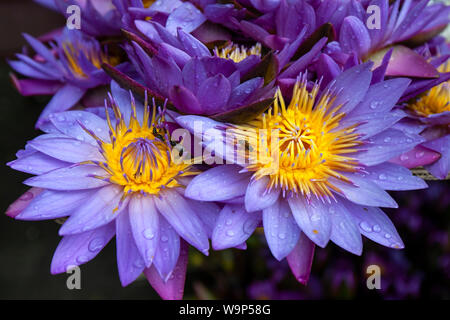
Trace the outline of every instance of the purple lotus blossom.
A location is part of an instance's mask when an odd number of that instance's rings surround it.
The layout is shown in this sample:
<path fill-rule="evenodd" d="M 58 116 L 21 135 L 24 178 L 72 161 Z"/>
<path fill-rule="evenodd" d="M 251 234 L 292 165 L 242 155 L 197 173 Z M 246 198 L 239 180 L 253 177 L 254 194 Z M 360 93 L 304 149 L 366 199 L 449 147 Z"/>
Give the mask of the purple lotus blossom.
<path fill-rule="evenodd" d="M 41 114 L 36 126 L 39 127 L 51 113 L 68 110 L 80 100 L 89 89 L 108 84 L 111 79 L 101 68 L 102 62 L 107 62 L 113 65 L 119 64 L 120 58 L 113 55 L 109 55 L 106 47 L 102 48 L 99 42 L 92 38 L 83 34 L 79 31 L 64 29 L 61 35 L 57 37 L 55 42 L 49 42 L 50 48 L 32 36 L 24 34 L 25 38 L 36 53 L 35 57 L 24 54 L 16 54 L 17 60 L 8 62 L 14 70 L 28 78 L 19 80 L 13 75 L 13 80 L 16 87 L 21 94 L 26 96 L 33 95 L 46 95 L 53 94 L 52 98 Z M 116 66 L 120 69 L 126 66 L 124 64 Z"/>
<path fill-rule="evenodd" d="M 111 117 L 107 108 L 105 119 L 85 111 L 69 111 L 50 114 L 50 123 L 45 127 L 46 133 L 28 142 L 25 148 L 17 153 L 17 159 L 7 164 L 14 169 L 36 175 L 24 182 L 33 188 L 7 210 L 7 214 L 20 220 L 42 220 L 68 217 L 58 232 L 63 237 L 54 255 L 51 267 L 51 274 L 64 273 L 69 266 L 83 264 L 94 258 L 116 234 L 117 260 L 120 279 L 123 286 L 130 284 L 143 272 L 157 292 L 165 299 L 177 299 L 182 298 L 187 260 L 187 242 L 208 256 L 209 245 L 208 238 L 212 234 L 213 222 L 219 211 L 215 204 L 199 202 L 185 198 L 183 187 L 197 171 L 188 163 L 175 161 L 173 150 L 169 135 L 164 127 L 164 113 L 156 114 L 155 103 L 152 112 L 148 106 L 137 102 L 124 90 L 112 83 L 112 96 L 110 101 L 115 117 Z"/>
<path fill-rule="evenodd" d="M 279 260 L 286 257 L 295 276 L 301 282 L 306 282 L 311 264 L 314 244 L 324 247 L 330 240 L 348 251 L 358 255 L 362 252 L 361 234 L 380 244 L 397 249 L 405 247 L 393 224 L 379 207 L 397 207 L 396 203 L 385 190 L 406 190 L 426 188 L 425 182 L 414 176 L 404 167 L 387 162 L 393 157 L 411 149 L 423 141 L 423 137 L 391 128 L 406 114 L 393 108 L 411 80 L 398 78 L 371 85 L 372 73 L 372 63 L 365 63 L 351 68 L 340 75 L 321 94 L 317 83 L 308 92 L 305 74 L 300 78 L 295 87 L 290 104 L 285 104 L 283 97 L 278 90 L 273 107 L 253 120 L 241 125 L 226 124 L 198 116 L 181 116 L 176 119 L 178 123 L 203 139 L 206 149 L 225 159 L 228 164 L 212 168 L 195 177 L 186 188 L 185 196 L 196 200 L 225 202 L 225 207 L 221 211 L 212 235 L 212 247 L 218 250 L 232 247 L 246 240 L 262 221 L 266 238 L 273 255 Z M 194 127 L 200 123 L 204 129 L 199 133 Z M 376 102 L 379 107 L 375 111 L 369 106 Z M 245 147 L 239 147 L 235 140 Z M 274 130 L 278 135 L 270 135 Z"/>
<path fill-rule="evenodd" d="M 321 3 L 317 10 L 317 14 L 319 23 L 328 22 L 334 26 L 337 34 L 336 41 L 330 42 L 324 52 L 327 56 L 322 59 L 322 68 L 334 70 L 354 61 L 370 59 L 375 62 L 375 66 L 379 66 L 388 51 L 393 50 L 389 55 L 389 61 L 384 72 L 388 76 L 397 76 L 427 78 L 434 78 L 438 76 L 438 71 L 419 54 L 404 44 L 414 47 L 426 41 L 443 29 L 449 22 L 450 7 L 441 3 L 427 6 L 429 0 L 413 1 L 396 1 L 390 6 L 388 0 L 373 0 L 365 4 L 354 1 L 343 1 L 329 0 Z M 373 13 L 366 11 L 371 6 L 377 6 L 380 10 L 379 25 L 368 25 Z M 410 68 L 413 64 L 416 68 Z"/>
<path fill-rule="evenodd" d="M 252 76 L 252 72 L 261 60 L 258 48 L 247 51 L 243 49 L 234 47 L 211 52 L 205 45 L 191 35 L 178 28 L 176 37 L 171 34 L 158 23 L 135 22 L 139 30 L 151 40 L 150 44 L 133 34 L 128 35 L 131 41 L 131 45 L 126 46 L 128 55 L 148 91 L 152 92 L 157 97 L 162 100 L 169 98 L 169 103 L 182 113 L 212 115 L 216 117 L 226 116 L 231 112 L 237 112 L 245 109 L 252 110 L 265 110 L 272 101 L 274 91 L 273 84 L 265 83 L 263 76 Z M 116 76 L 113 70 L 111 74 L 118 82 L 124 81 L 133 83 L 130 88 L 142 86 L 133 79 L 120 74 Z"/>
<path fill-rule="evenodd" d="M 403 1 L 397 0 L 390 6 L 388 0 L 374 0 L 367 2 L 366 6 L 356 1 L 327 0 L 322 2 L 318 10 L 318 16 L 319 24 L 329 22 L 336 28 L 341 49 L 346 53 L 355 53 L 361 58 L 365 58 L 386 47 L 428 34 L 432 32 L 440 31 L 448 24 L 449 20 L 450 6 L 439 3 L 428 6 L 429 0 L 423 0 L 417 1 L 413 0 Z M 376 5 L 380 10 L 380 26 L 367 27 L 371 13 L 367 13 L 367 7 Z"/>
<path fill-rule="evenodd" d="M 270 48 L 277 50 L 283 49 L 286 44 L 294 41 L 302 30 L 306 27 L 308 36 L 316 30 L 316 14 L 312 6 L 306 1 L 297 1 L 275 0 L 264 1 L 253 0 L 247 1 L 243 0 L 225 4 L 217 3 L 207 3 L 204 9 L 206 18 L 215 23 L 220 24 L 236 32 L 238 32 L 259 42 Z"/>
<path fill-rule="evenodd" d="M 433 87 L 423 94 L 409 100 L 406 104 L 405 109 L 409 117 L 399 124 L 411 131 L 415 131 L 425 137 L 426 141 L 416 148 L 393 159 L 393 162 L 397 163 L 409 168 L 424 166 L 434 176 L 439 179 L 444 179 L 449 175 L 450 169 L 450 80 Z M 440 66 L 440 71 L 447 72 L 447 75 L 450 79 L 450 65 L 448 61 Z"/>

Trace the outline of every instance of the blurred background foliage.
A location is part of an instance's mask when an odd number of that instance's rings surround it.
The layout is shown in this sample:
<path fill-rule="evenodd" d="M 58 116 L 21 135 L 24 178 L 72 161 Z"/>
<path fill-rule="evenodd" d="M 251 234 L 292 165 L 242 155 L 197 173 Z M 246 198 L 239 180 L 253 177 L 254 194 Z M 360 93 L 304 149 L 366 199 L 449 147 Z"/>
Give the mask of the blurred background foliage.
<path fill-rule="evenodd" d="M 270 255 L 261 230 L 249 239 L 247 251 L 236 250 L 213 252 L 207 258 L 191 248 L 185 293 L 185 299 L 348 299 L 361 298 L 384 299 L 425 298 L 450 299 L 450 181 L 429 181 L 430 188 L 424 191 L 393 193 L 401 208 L 387 212 L 395 224 L 406 245 L 405 250 L 392 250 L 373 243 L 365 238 L 363 256 L 355 256 L 331 244 L 325 249 L 316 249 L 311 277 L 306 287 L 298 283 L 290 273 L 286 261 L 278 262 Z M 157 295 L 143 276 L 125 289 L 120 286 L 116 264 L 114 240 L 92 261 L 81 267 L 81 290 L 68 290 L 66 286 L 67 274 L 50 276 L 50 261 L 60 238 L 57 233 L 59 225 L 53 221 L 33 222 L 14 221 L 1 213 L 0 220 L 0 299 L 158 299 Z M 26 141 L 38 135 L 33 126 L 43 106 L 48 102 L 49 97 L 21 97 L 10 84 L 9 75 L 10 70 L 5 60 L 21 48 L 24 43 L 20 32 L 27 32 L 36 36 L 63 24 L 59 16 L 39 7 L 28 0 L 0 1 L 0 53 L 2 57 L 0 61 L 0 147 L 1 200 L 0 211 L 2 212 L 28 188 L 21 183 L 29 176 L 9 169 L 5 164 L 14 159 L 16 151 L 24 147 Z M 366 267 L 371 264 L 378 264 L 381 268 L 381 290 L 368 290 L 366 286 Z"/>

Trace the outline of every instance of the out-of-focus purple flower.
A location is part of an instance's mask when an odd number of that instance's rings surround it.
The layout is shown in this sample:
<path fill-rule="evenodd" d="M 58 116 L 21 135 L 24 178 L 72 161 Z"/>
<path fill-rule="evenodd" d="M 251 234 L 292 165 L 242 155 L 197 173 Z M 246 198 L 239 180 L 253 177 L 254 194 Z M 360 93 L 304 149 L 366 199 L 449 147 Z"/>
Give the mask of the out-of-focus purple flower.
<path fill-rule="evenodd" d="M 207 150 L 213 151 L 217 157 L 225 158 L 229 164 L 209 169 L 192 180 L 186 190 L 186 196 L 194 199 L 208 201 L 221 201 L 227 203 L 220 214 L 212 236 L 212 247 L 217 250 L 232 247 L 246 240 L 261 222 L 271 251 L 278 260 L 287 257 L 293 272 L 299 281 L 305 283 L 309 274 L 314 244 L 324 247 L 330 240 L 348 251 L 359 255 L 362 251 L 361 234 L 380 244 L 394 248 L 403 248 L 403 243 L 389 218 L 377 207 L 397 207 L 396 203 L 385 190 L 408 190 L 425 188 L 426 184 L 403 167 L 387 162 L 394 156 L 409 150 L 425 140 L 419 136 L 390 128 L 404 116 L 403 112 L 392 109 L 410 81 L 406 79 L 387 80 L 371 86 L 372 63 L 364 63 L 342 73 L 319 96 L 319 85 L 315 84 L 308 92 L 305 75 L 297 82 L 291 101 L 287 107 L 280 92 L 277 93 L 273 108 L 243 125 L 228 125 L 198 116 L 183 116 L 176 118 L 179 124 L 202 137 Z M 246 148 L 235 148 L 235 139 L 245 141 Z M 376 111 L 369 107 L 375 102 L 380 106 Z M 271 136 L 271 129 L 279 133 L 279 138 Z M 203 126 L 200 133 L 198 128 L 199 124 Z"/>
<path fill-rule="evenodd" d="M 101 64 L 105 62 L 114 65 L 119 64 L 121 58 L 109 54 L 107 47 L 102 48 L 98 41 L 76 30 L 65 29 L 54 41 L 49 43 L 49 47 L 30 35 L 24 35 L 29 44 L 35 52 L 36 56 L 30 56 L 22 53 L 16 54 L 17 60 L 8 62 L 14 70 L 27 78 L 18 80 L 15 76 L 11 77 L 16 87 L 21 94 L 26 96 L 35 95 L 46 95 L 53 94 L 52 98 L 41 114 L 36 124 L 37 128 L 44 122 L 50 113 L 68 110 L 76 104 L 89 89 L 108 84 L 111 79 L 101 68 Z M 116 66 L 120 69 L 126 66 L 124 64 Z"/>
<path fill-rule="evenodd" d="M 106 109 L 106 120 L 87 111 L 68 111 L 49 115 L 50 123 L 46 127 L 46 133 L 28 142 L 25 149 L 17 153 L 18 159 L 9 163 L 11 168 L 37 175 L 25 181 L 32 189 L 8 210 L 7 214 L 21 220 L 42 220 L 68 217 L 58 232 L 63 237 L 54 255 L 51 267 L 52 274 L 63 273 L 70 266 L 83 264 L 94 258 L 115 234 L 117 246 L 117 260 L 120 279 L 123 286 L 130 284 L 143 272 L 157 292 L 165 299 L 178 299 L 182 297 L 187 263 L 187 245 L 185 241 L 207 255 L 213 226 L 212 222 L 220 210 L 215 204 L 198 202 L 185 198 L 183 186 L 196 171 L 189 163 L 175 161 L 169 134 L 164 127 L 164 114 L 157 116 L 155 104 L 152 112 L 148 106 L 134 101 L 133 97 L 113 83 L 111 103 L 115 117 L 111 117 Z"/>

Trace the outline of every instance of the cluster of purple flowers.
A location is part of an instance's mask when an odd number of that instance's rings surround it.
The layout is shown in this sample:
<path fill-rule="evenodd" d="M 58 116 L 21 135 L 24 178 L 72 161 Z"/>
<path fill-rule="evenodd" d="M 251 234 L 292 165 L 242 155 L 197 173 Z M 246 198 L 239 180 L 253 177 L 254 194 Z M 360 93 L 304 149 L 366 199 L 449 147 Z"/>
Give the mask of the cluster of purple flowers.
<path fill-rule="evenodd" d="M 126 287 L 143 272 L 154 289 L 165 299 L 182 299 L 190 245 L 207 256 L 211 246 L 213 250 L 246 249 L 246 240 L 261 227 L 272 255 L 279 261 L 285 259 L 299 283 L 308 283 L 315 246 L 324 247 L 331 241 L 353 254 L 362 255 L 362 235 L 384 246 L 400 250 L 405 245 L 389 217 L 379 208 L 398 208 L 396 201 L 386 192 L 427 188 L 427 184 L 408 169 L 424 166 L 437 179 L 446 179 L 450 169 L 450 82 L 449 46 L 439 34 L 448 24 L 450 7 L 426 0 L 239 0 L 231 1 L 197 0 L 188 1 L 172 0 L 39 0 L 38 2 L 71 18 L 68 6 L 79 6 L 80 29 L 64 27 L 40 38 L 24 35 L 29 45 L 10 62 L 13 83 L 22 95 L 53 95 L 35 125 L 43 134 L 28 142 L 9 167 L 35 175 L 23 182 L 32 188 L 8 208 L 7 215 L 20 220 L 66 219 L 58 232 L 62 237 L 51 264 L 51 273 L 59 273 L 92 260 L 115 235 L 120 282 Z"/>

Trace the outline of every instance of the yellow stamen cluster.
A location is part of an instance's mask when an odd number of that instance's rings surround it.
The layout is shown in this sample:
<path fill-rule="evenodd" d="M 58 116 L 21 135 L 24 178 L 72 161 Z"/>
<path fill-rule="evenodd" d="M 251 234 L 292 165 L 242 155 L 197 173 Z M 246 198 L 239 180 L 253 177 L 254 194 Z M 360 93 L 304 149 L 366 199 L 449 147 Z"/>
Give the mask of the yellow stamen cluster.
<path fill-rule="evenodd" d="M 214 50 L 215 55 L 221 58 L 228 59 L 230 59 L 237 63 L 243 60 L 248 57 L 248 56 L 253 55 L 261 56 L 261 45 L 262 44 L 258 43 L 249 49 L 248 50 L 245 46 L 231 45 L 226 46 L 228 47 L 222 48 L 220 51 L 217 47 Z"/>
<path fill-rule="evenodd" d="M 361 142 L 357 140 L 359 136 L 355 131 L 356 125 L 343 128 L 338 127 L 341 120 L 345 114 L 338 112 L 341 106 L 331 107 L 334 100 L 329 93 L 317 99 L 319 85 L 315 85 L 310 93 L 306 88 L 306 78 L 304 77 L 295 86 L 291 103 L 287 107 L 279 89 L 276 94 L 274 104 L 271 109 L 246 125 L 234 126 L 232 130 L 235 139 L 248 142 L 248 146 L 244 152 L 248 163 L 246 170 L 254 173 L 254 178 L 259 179 L 265 176 L 271 178 L 266 189 L 280 188 L 286 193 L 333 197 L 331 190 L 340 191 L 330 182 L 330 178 L 335 178 L 348 183 L 348 179 L 341 173 L 346 172 L 355 172 L 357 163 L 349 154 L 356 152 Z"/>
<path fill-rule="evenodd" d="M 427 116 L 444 112 L 450 111 L 450 81 L 447 81 L 437 86 L 433 87 L 415 101 L 408 105 L 409 109 L 421 116 Z M 446 63 L 437 69 L 441 72 L 450 72 L 450 63 Z"/>
<path fill-rule="evenodd" d="M 176 178 L 198 174 L 190 169 L 191 164 L 187 161 L 180 161 L 176 151 L 173 147 L 166 129 L 160 125 L 164 121 L 163 117 L 156 118 L 156 108 L 154 104 L 152 115 L 146 103 L 142 124 L 136 119 L 136 110 L 134 102 L 132 101 L 133 112 L 127 125 L 118 107 L 112 102 L 116 120 L 114 127 L 107 112 L 107 121 L 109 126 L 111 142 L 103 142 L 91 132 L 89 132 L 99 143 L 105 162 L 94 162 L 108 173 L 108 177 L 96 177 L 124 187 L 124 197 L 131 193 L 151 194 L 156 196 L 162 189 L 169 188 L 183 187 Z"/>
<path fill-rule="evenodd" d="M 114 66 L 118 64 L 118 58 L 116 57 L 110 56 L 100 50 L 94 46 L 84 45 L 80 43 L 67 42 L 62 45 L 65 57 L 67 59 L 68 65 L 72 74 L 78 77 L 83 78 L 88 77 L 80 65 L 79 61 L 82 55 L 83 56 L 94 65 L 97 69 L 101 69 L 101 64 L 104 62 Z"/>

